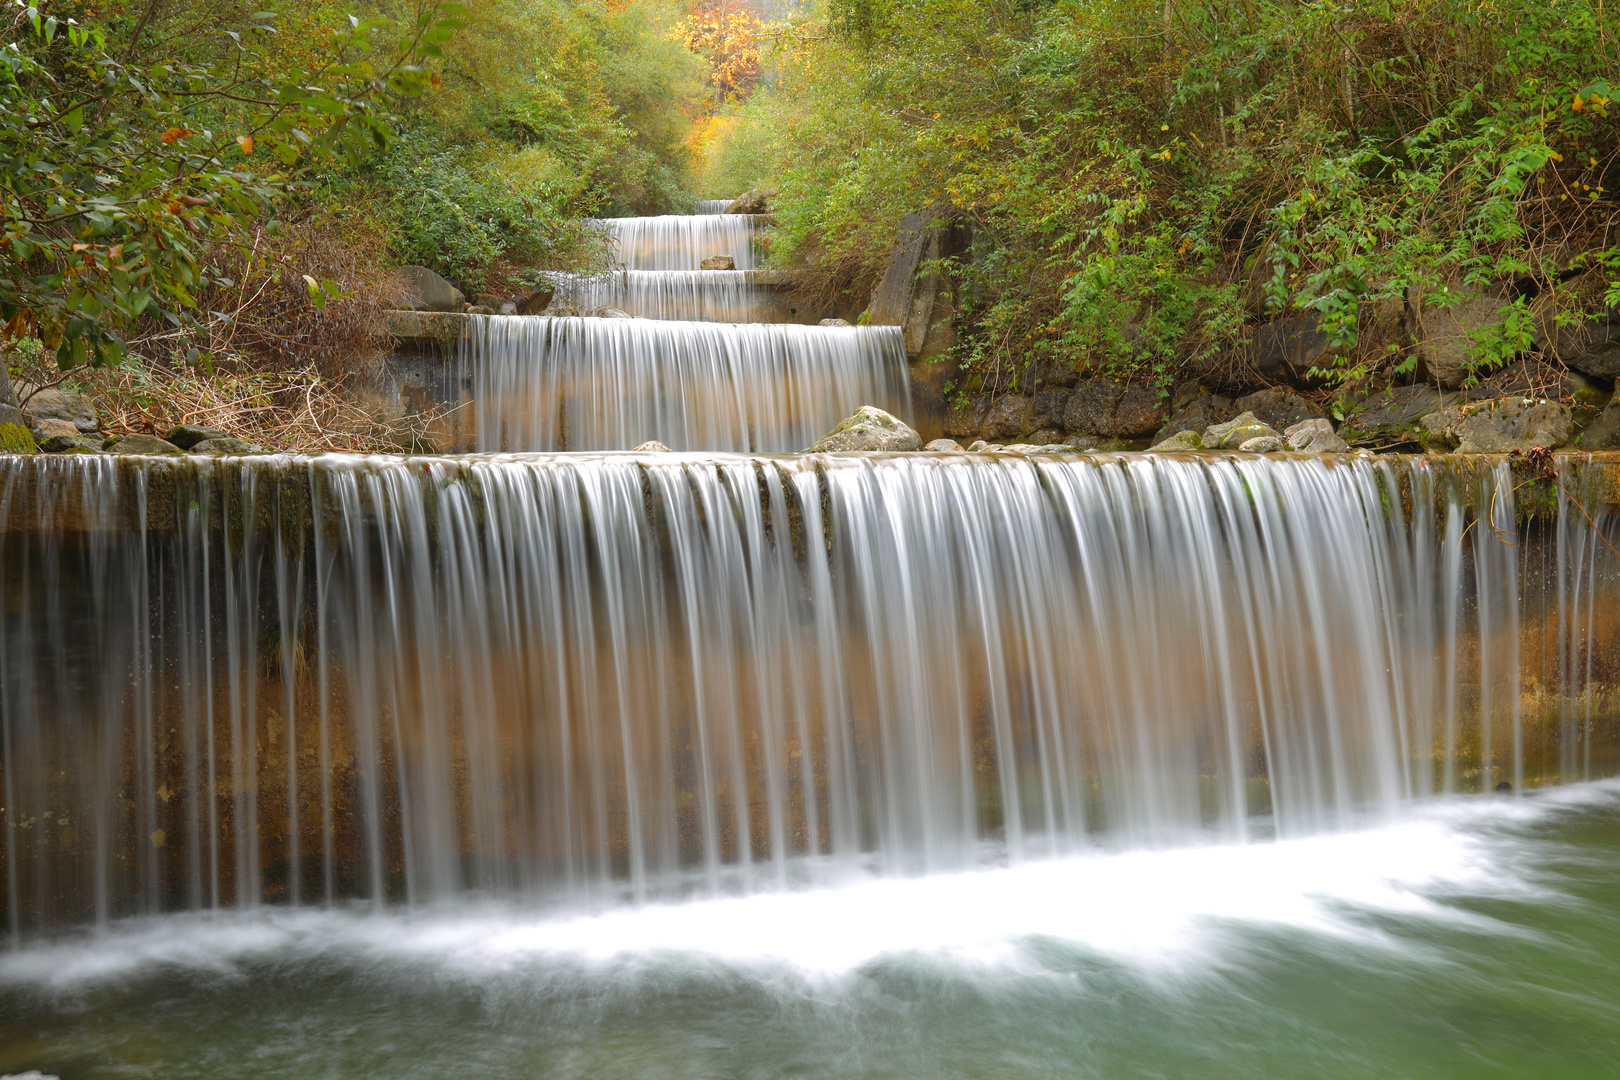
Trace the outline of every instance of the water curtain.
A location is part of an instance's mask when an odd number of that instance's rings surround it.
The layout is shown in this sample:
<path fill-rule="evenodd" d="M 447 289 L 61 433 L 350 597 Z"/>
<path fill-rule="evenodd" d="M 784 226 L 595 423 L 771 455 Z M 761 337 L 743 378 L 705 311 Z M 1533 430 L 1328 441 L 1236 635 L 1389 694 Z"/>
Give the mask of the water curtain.
<path fill-rule="evenodd" d="M 547 904 L 602 904 L 793 885 L 855 874 L 916 874 L 1086 849 L 1302 835 L 1386 818 L 1428 795 L 1581 779 L 1614 766 L 1619 562 L 1602 467 L 1566 466 L 1562 484 L 1516 493 L 1508 466 L 1461 459 L 1069 458 L 928 455 L 777 458 L 615 454 L 519 458 L 8 459 L 0 468 L 0 639 L 6 920 L 13 942 L 48 925 L 167 910 L 362 901 L 421 905 L 478 892 Z"/>

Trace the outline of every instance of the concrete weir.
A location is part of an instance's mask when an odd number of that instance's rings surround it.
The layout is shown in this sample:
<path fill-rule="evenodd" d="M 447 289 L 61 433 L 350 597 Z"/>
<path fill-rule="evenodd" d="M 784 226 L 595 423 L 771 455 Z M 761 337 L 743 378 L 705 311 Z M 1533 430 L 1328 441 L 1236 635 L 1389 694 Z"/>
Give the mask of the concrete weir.
<path fill-rule="evenodd" d="M 280 904 L 436 902 L 472 893 L 598 905 L 784 883 L 807 858 L 901 875 L 967 868 L 990 841 L 1014 861 L 1096 845 L 1152 846 L 1197 836 L 1302 836 L 1394 816 L 1436 794 L 1552 784 L 1613 773 L 1620 744 L 1620 523 L 1616 459 L 1559 458 L 1555 482 L 1505 460 L 1369 456 L 936 454 L 768 456 L 666 452 L 448 457 L 156 458 L 48 455 L 0 459 L 0 762 L 5 924 L 12 941 L 57 926 L 130 914 Z"/>

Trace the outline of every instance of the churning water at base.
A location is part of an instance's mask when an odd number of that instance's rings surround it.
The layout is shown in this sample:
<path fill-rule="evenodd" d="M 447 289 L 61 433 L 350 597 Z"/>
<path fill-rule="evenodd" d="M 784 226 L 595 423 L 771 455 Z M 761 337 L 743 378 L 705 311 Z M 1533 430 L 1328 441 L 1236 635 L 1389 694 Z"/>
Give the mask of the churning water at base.
<path fill-rule="evenodd" d="M 198 914 L 132 920 L 102 932 L 0 955 L 0 1073 L 39 1069 L 67 1080 L 106 1074 L 216 1080 L 433 1080 L 462 1075 L 549 1080 L 725 1077 L 890 1078 L 1204 1077 L 1222 1080 L 1503 1077 L 1611 1078 L 1620 1040 L 1620 787 L 1610 782 L 1539 792 L 1527 799 L 1464 797 L 1426 805 L 1395 826 L 1277 843 L 1099 854 L 915 880 L 864 880 L 833 888 L 545 918 L 496 904 L 380 916 L 347 910 Z"/>
<path fill-rule="evenodd" d="M 482 894 L 560 909 L 788 889 L 870 873 L 893 878 L 1110 850 L 1315 834 L 1397 820 L 1435 793 L 1562 783 L 1611 773 L 1616 745 L 1616 559 L 1606 464 L 1565 463 L 1561 485 L 1526 483 L 1479 459 L 950 455 L 764 457 L 620 454 L 514 458 L 6 459 L 0 478 L 0 643 L 6 911 L 12 942 L 56 925 L 132 913 L 338 903 L 433 905 Z"/>
<path fill-rule="evenodd" d="M 471 375 L 477 446 L 484 451 L 627 450 L 651 439 L 677 450 L 792 452 L 805 448 L 862 405 L 875 405 L 903 418 L 910 418 L 909 385 L 902 333 L 899 327 L 833 327 L 763 324 L 744 325 L 628 319 L 485 316 L 471 325 L 460 341 L 461 361 Z"/>

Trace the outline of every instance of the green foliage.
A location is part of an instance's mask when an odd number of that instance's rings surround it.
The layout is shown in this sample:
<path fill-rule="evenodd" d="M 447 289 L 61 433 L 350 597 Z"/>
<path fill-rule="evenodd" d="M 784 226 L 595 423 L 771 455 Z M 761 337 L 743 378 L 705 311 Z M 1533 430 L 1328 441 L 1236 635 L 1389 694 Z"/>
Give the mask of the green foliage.
<path fill-rule="evenodd" d="M 135 63 L 138 48 L 114 49 L 107 24 L 59 19 L 35 8 L 25 8 L 19 37 L 0 53 L 0 314 L 7 339 L 35 336 L 55 351 L 60 367 L 103 362 L 121 352 L 120 330 L 146 315 L 183 322 L 207 280 L 201 259 L 208 245 L 228 241 L 285 195 L 298 171 L 388 145 L 392 102 L 421 93 L 432 81 L 420 61 L 437 56 L 460 24 L 458 5 L 427 5 L 383 60 L 373 50 L 383 22 L 350 18 L 318 44 L 313 68 L 284 66 L 269 45 L 278 17 L 261 11 L 194 53 Z"/>
<path fill-rule="evenodd" d="M 1412 365 L 1363 336 L 1366 314 L 1378 304 L 1526 281 L 1556 308 L 1559 285 L 1584 268 L 1617 265 L 1620 106 L 1609 101 L 1620 74 L 1620 37 L 1600 0 L 1378 0 L 1353 6 L 1261 0 L 1229 5 L 1080 0 L 1009 4 L 987 0 L 832 0 L 817 16 L 779 29 L 781 80 L 751 100 L 711 154 L 712 170 L 737 176 L 731 140 L 763 161 L 764 180 L 780 188 L 774 256 L 811 267 L 855 291 L 871 286 L 901 215 L 924 206 L 951 206 L 973 237 L 957 268 L 961 355 L 988 385 L 1055 365 L 1146 376 L 1167 384 L 1180 372 L 1223 364 L 1265 319 L 1314 314 L 1336 349 L 1330 379 L 1355 378 L 1382 364 Z M 1525 348 L 1549 305 L 1538 301 L 1493 330 L 1475 352 L 1481 369 Z"/>

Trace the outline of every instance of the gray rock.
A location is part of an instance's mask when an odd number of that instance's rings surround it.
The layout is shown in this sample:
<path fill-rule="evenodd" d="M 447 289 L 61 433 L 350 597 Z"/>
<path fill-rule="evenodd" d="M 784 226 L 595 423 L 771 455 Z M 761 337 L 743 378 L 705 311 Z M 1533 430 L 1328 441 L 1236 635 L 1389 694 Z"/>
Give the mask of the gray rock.
<path fill-rule="evenodd" d="M 1323 408 L 1293 390 L 1282 387 L 1272 387 L 1242 397 L 1233 402 L 1233 409 L 1239 414 L 1246 412 L 1252 413 L 1258 421 L 1278 431 L 1282 431 L 1304 420 L 1320 418 L 1325 415 Z"/>
<path fill-rule="evenodd" d="M 208 439 L 224 438 L 227 434 L 222 430 L 199 425 L 181 424 L 171 429 L 167 436 L 167 441 L 183 449 L 189 449 L 198 443 Z"/>
<path fill-rule="evenodd" d="M 959 407 L 950 409 L 944 419 L 944 434 L 951 437 L 972 439 L 978 437 L 989 409 L 990 399 L 984 395 L 976 395 L 969 398 Z"/>
<path fill-rule="evenodd" d="M 1231 421 L 1210 426 L 1203 434 L 1202 447 L 1209 449 L 1236 449 L 1249 440 L 1262 437 L 1281 438 L 1280 432 L 1259 421 L 1252 412 L 1244 412 Z"/>
<path fill-rule="evenodd" d="M 1121 438 L 1134 438 L 1150 434 L 1162 425 L 1165 418 L 1161 397 L 1156 389 L 1139 384 L 1124 385 L 1105 379 L 1086 379 L 1077 383 L 1064 405 L 1063 427 L 1072 433 Z"/>
<path fill-rule="evenodd" d="M 1401 443 L 1421 441 L 1422 430 L 1419 422 L 1423 416 L 1458 402 L 1462 396 L 1455 392 L 1442 392 L 1430 386 L 1417 385 L 1391 389 L 1368 397 L 1351 408 L 1350 414 L 1338 431 L 1339 437 L 1352 444 L 1383 447 Z"/>
<path fill-rule="evenodd" d="M 1335 433 L 1330 422 L 1323 417 L 1301 421 L 1287 428 L 1283 434 L 1289 448 L 1299 452 L 1322 453 L 1343 453 L 1349 450 L 1349 445 Z"/>
<path fill-rule="evenodd" d="M 1154 436 L 1155 443 L 1163 442 L 1182 431 L 1191 431 L 1199 435 L 1210 426 L 1232 419 L 1240 410 L 1236 409 L 1232 400 L 1222 395 L 1206 393 L 1183 402 Z"/>
<path fill-rule="evenodd" d="M 497 314 L 504 316 L 511 316 L 519 314 L 516 302 L 506 301 L 499 305 L 497 309 Z"/>
<path fill-rule="evenodd" d="M 261 454 L 269 452 L 263 447 L 239 438 L 226 436 L 199 441 L 188 449 L 190 453 L 215 456 L 226 455 Z M 429 449 L 429 453 L 435 452 Z"/>
<path fill-rule="evenodd" d="M 475 294 L 471 301 L 474 306 L 486 307 L 497 312 L 507 302 L 504 298 L 494 294 Z"/>
<path fill-rule="evenodd" d="M 731 201 L 723 212 L 727 214 L 763 214 L 768 212 L 770 193 L 758 190 L 750 190 Z"/>
<path fill-rule="evenodd" d="M 428 268 L 414 265 L 406 265 L 399 268 L 401 306 L 409 310 L 444 312 L 461 312 L 466 302 L 466 296 L 453 285 Z"/>
<path fill-rule="evenodd" d="M 25 425 L 31 430 L 35 439 L 41 442 L 53 437 L 75 437 L 81 434 L 78 428 L 70 421 L 51 418 L 35 420 Z"/>
<path fill-rule="evenodd" d="M 1041 428 L 1031 433 L 1024 440 L 1030 444 L 1041 445 L 1059 444 L 1065 441 L 1063 431 L 1052 428 Z"/>
<path fill-rule="evenodd" d="M 1620 378 L 1620 307 L 1603 313 L 1596 318 L 1557 330 L 1557 356 L 1570 368 L 1586 375 L 1607 379 Z"/>
<path fill-rule="evenodd" d="M 1064 413 L 1070 390 L 1066 388 L 1038 390 L 1031 398 L 1032 407 L 1031 420 L 1038 428 L 1061 428 L 1064 423 Z"/>
<path fill-rule="evenodd" d="M 624 311 L 610 306 L 602 306 L 585 313 L 587 317 L 624 319 L 629 319 L 635 317 Z"/>
<path fill-rule="evenodd" d="M 639 452 L 672 452 L 669 447 L 656 440 L 648 440 L 634 447 L 632 451 Z"/>
<path fill-rule="evenodd" d="M 1173 434 L 1168 438 L 1150 447 L 1149 452 L 1187 452 L 1202 449 L 1202 437 L 1199 432 L 1188 430 L 1182 430 Z"/>
<path fill-rule="evenodd" d="M 101 445 L 102 439 L 81 435 L 71 436 L 57 435 L 46 438 L 39 443 L 39 451 L 46 453 L 102 453 Z"/>
<path fill-rule="evenodd" d="M 1540 447 L 1551 449 L 1567 445 L 1573 427 L 1570 407 L 1558 403 L 1521 397 L 1508 397 L 1453 406 L 1424 416 L 1421 422 L 1426 435 L 1425 443 L 1431 450 L 1464 453 L 1506 453 Z"/>
<path fill-rule="evenodd" d="M 818 325 L 828 327 L 847 327 L 853 325 L 847 321 L 841 318 L 824 318 L 819 321 Z"/>
<path fill-rule="evenodd" d="M 1253 343 L 1253 356 L 1256 370 L 1266 379 L 1305 380 L 1311 368 L 1325 369 L 1333 364 L 1328 336 L 1319 328 L 1320 316 L 1314 311 L 1304 315 L 1277 320 L 1260 326 L 1256 331 Z"/>
<path fill-rule="evenodd" d="M 700 270 L 709 270 L 730 271 L 736 269 L 735 259 L 731 256 L 713 256 L 700 261 Z"/>
<path fill-rule="evenodd" d="M 804 452 L 811 453 L 849 451 L 912 451 L 920 448 L 921 440 L 917 432 L 894 416 L 873 406 L 863 406 Z"/>
<path fill-rule="evenodd" d="M 1613 450 L 1620 449 L 1620 391 L 1617 391 L 1605 407 L 1586 427 L 1577 438 L 1575 443 L 1580 449 L 1588 451 Z"/>
<path fill-rule="evenodd" d="M 155 436 L 137 433 L 108 436 L 103 442 L 100 449 L 110 453 L 124 455 L 178 455 L 186 452 L 178 446 Z"/>
<path fill-rule="evenodd" d="M 81 394 L 66 392 L 54 389 L 45 389 L 35 392 L 22 406 L 23 414 L 31 421 L 58 419 L 72 423 L 79 433 L 89 433 L 98 431 L 99 423 L 94 407 L 89 398 Z"/>
<path fill-rule="evenodd" d="M 521 300 L 517 304 L 518 314 L 529 315 L 536 315 L 545 309 L 551 302 L 556 290 L 555 282 L 542 281 Z"/>
<path fill-rule="evenodd" d="M 1472 372 L 1471 365 L 1478 359 L 1475 335 L 1503 323 L 1511 305 L 1506 300 L 1458 288 L 1449 295 L 1457 298 L 1449 309 L 1443 309 L 1432 299 L 1412 305 L 1414 343 L 1424 381 L 1437 383 L 1447 389 L 1460 388 Z"/>
<path fill-rule="evenodd" d="M 498 313 L 495 308 L 485 305 L 467 304 L 463 309 L 465 314 L 480 315 L 494 315 Z"/>
<path fill-rule="evenodd" d="M 1021 435 L 1031 430 L 1031 400 L 1023 395 L 1005 395 L 992 400 L 979 431 L 987 440 Z"/>
<path fill-rule="evenodd" d="M 936 452 L 959 452 L 964 449 L 959 443 L 952 439 L 943 438 L 933 440 L 923 446 L 922 450 Z"/>
<path fill-rule="evenodd" d="M 983 439 L 972 442 L 967 448 L 969 452 L 985 452 L 994 449 Z"/>
<path fill-rule="evenodd" d="M 1239 451 L 1253 453 L 1270 453 L 1279 452 L 1286 448 L 1285 444 L 1281 437 L 1273 435 L 1274 436 L 1260 436 L 1248 439 L 1238 447 Z"/>

